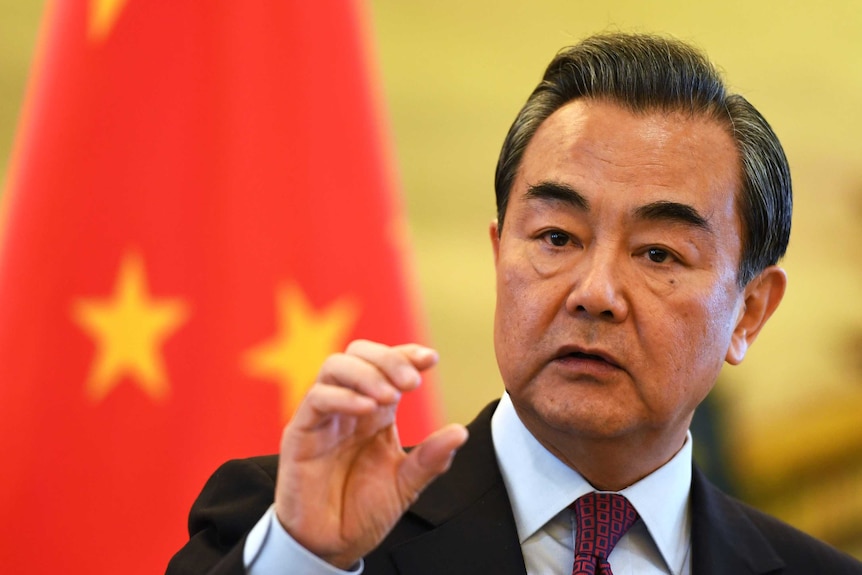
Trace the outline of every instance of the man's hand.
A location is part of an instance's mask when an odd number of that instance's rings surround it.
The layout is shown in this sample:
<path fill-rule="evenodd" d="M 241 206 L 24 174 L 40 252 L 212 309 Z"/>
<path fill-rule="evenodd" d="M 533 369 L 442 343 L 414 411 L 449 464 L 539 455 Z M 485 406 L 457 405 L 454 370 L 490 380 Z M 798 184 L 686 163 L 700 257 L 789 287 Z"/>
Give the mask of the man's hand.
<path fill-rule="evenodd" d="M 449 467 L 454 451 L 466 441 L 467 431 L 462 425 L 450 425 L 435 432 L 408 454 L 403 451 L 394 425 L 396 409 L 402 393 L 416 388 L 421 382 L 420 372 L 433 366 L 437 361 L 436 351 L 413 344 L 392 347 L 361 340 L 350 344 L 345 353 L 332 355 L 324 363 L 316 381 L 283 432 L 275 500 L 277 517 L 291 536 L 307 549 L 333 565 L 347 569 L 377 546 L 423 489 Z"/>

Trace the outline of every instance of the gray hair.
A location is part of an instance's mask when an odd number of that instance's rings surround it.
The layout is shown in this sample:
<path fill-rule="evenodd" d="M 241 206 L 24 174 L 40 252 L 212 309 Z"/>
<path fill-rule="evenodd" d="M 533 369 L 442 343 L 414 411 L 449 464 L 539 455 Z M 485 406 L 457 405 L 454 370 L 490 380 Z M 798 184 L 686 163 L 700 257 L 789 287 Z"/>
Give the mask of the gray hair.
<path fill-rule="evenodd" d="M 636 34 L 605 34 L 591 37 L 558 53 L 546 70 L 542 80 L 532 93 L 509 129 L 498 160 L 495 179 L 498 231 L 502 231 L 509 196 L 526 148 L 541 123 L 566 103 L 579 98 L 589 98 L 614 102 L 636 113 L 655 111 L 684 113 L 712 118 L 725 127 L 735 142 L 740 156 L 741 187 L 737 207 L 742 227 L 742 249 L 737 280 L 740 286 L 744 286 L 769 265 L 777 263 L 786 251 L 790 234 L 792 207 L 792 188 L 788 162 L 778 138 L 762 115 L 741 95 L 729 94 L 719 73 L 702 52 L 684 42 L 659 36 Z"/>

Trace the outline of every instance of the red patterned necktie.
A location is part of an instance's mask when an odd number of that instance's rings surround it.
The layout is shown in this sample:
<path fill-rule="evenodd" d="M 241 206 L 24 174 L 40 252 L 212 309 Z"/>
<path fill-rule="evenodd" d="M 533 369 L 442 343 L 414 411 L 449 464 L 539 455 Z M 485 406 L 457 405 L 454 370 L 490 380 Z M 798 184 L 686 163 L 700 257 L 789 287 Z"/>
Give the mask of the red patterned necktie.
<path fill-rule="evenodd" d="M 601 493 L 593 492 L 579 498 L 572 506 L 576 516 L 576 538 L 574 563 L 572 575 L 614 575 L 607 560 L 612 550 L 619 540 L 638 519 L 637 512 L 624 496 L 613 493 Z"/>

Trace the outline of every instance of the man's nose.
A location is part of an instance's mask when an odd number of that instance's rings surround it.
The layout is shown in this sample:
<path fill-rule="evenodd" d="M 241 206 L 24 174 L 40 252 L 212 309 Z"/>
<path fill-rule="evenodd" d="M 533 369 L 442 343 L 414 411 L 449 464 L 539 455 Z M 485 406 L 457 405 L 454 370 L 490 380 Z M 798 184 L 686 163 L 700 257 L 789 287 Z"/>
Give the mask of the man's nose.
<path fill-rule="evenodd" d="M 624 287 L 624 265 L 620 256 L 609 249 L 596 249 L 587 252 L 570 273 L 572 273 L 572 283 L 570 292 L 566 300 L 566 309 L 573 314 L 585 313 L 595 317 L 617 322 L 623 321 L 627 317 L 629 307 Z"/>

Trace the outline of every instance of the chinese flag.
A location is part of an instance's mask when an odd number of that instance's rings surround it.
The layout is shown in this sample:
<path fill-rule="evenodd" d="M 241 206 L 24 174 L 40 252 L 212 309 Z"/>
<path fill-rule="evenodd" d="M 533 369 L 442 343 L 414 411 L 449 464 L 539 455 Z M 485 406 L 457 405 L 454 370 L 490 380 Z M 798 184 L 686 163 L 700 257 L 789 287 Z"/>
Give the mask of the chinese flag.
<path fill-rule="evenodd" d="M 228 0 L 156 2 L 141 0 L 58 0 L 50 4 L 4 202 L 0 250 L 0 563 L 5 573 L 159 573 L 186 538 L 185 515 L 207 476 L 226 459 L 276 451 L 283 425 L 325 358 L 357 336 L 392 344 L 420 340 L 407 272 L 408 249 L 367 55 L 361 7 L 343 0 Z M 403 400 L 398 424 L 404 443 L 420 440 L 438 421 L 427 386 Z"/>

